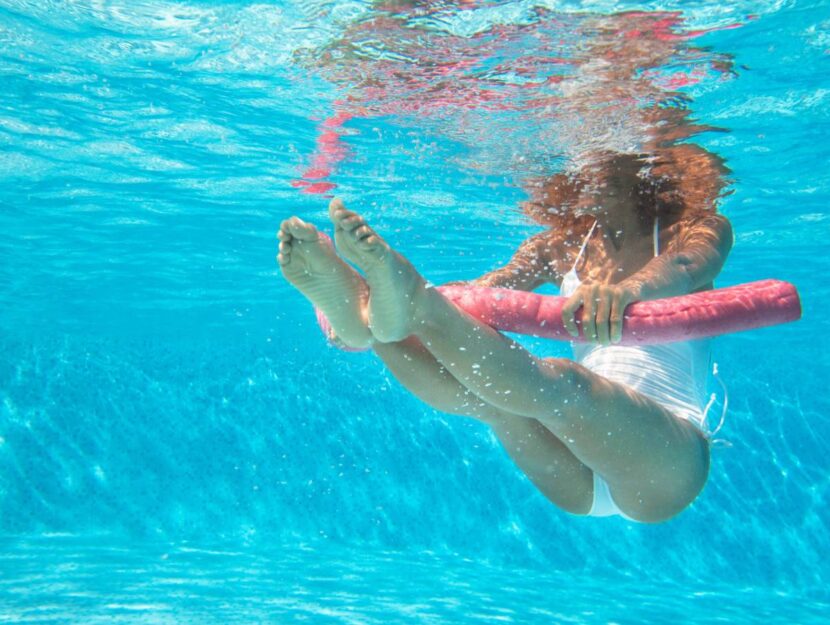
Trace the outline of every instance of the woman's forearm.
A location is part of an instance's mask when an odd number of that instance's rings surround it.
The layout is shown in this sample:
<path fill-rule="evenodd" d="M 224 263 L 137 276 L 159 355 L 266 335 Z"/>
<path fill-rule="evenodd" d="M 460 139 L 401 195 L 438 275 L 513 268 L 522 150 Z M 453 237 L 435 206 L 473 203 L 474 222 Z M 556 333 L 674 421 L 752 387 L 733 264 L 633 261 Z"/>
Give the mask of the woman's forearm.
<path fill-rule="evenodd" d="M 507 288 L 516 290 L 531 291 L 548 281 L 550 270 L 546 255 L 546 251 L 549 244 L 549 233 L 544 233 L 534 236 L 523 242 L 507 264 L 483 275 L 471 283 L 478 286 Z"/>
<path fill-rule="evenodd" d="M 531 291 L 540 285 L 541 281 L 536 273 L 527 270 L 526 268 L 509 265 L 487 273 L 472 281 L 470 283 L 477 286 L 507 288 L 516 290 Z"/>
<path fill-rule="evenodd" d="M 720 271 L 731 248 L 731 238 L 718 242 L 697 242 L 675 251 L 665 253 L 654 258 L 641 270 L 622 281 L 620 285 L 631 287 L 639 301 L 650 300 L 687 294 L 711 284 Z"/>
<path fill-rule="evenodd" d="M 629 287 L 632 291 L 636 301 L 644 301 L 676 296 L 690 293 L 696 288 L 692 274 L 688 270 L 688 264 L 677 254 L 666 254 L 655 257 L 644 267 L 639 271 L 620 282 L 620 286 Z"/>

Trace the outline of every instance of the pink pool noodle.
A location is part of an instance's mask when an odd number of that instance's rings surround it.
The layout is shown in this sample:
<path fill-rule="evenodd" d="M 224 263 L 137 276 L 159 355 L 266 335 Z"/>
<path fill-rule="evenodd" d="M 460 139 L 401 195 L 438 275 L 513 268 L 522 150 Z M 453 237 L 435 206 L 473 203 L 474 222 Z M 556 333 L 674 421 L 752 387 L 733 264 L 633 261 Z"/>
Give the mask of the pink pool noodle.
<path fill-rule="evenodd" d="M 625 310 L 621 345 L 642 345 L 690 340 L 731 333 L 785 323 L 799 319 L 801 315 L 800 298 L 793 284 L 776 280 L 763 280 L 750 283 L 658 300 L 632 303 Z M 580 330 L 579 338 L 572 337 L 564 328 L 560 312 L 568 298 L 497 288 L 457 285 L 437 288 L 440 292 L 457 306 L 479 320 L 499 330 L 559 340 L 583 342 L 581 323 L 577 322 Z M 331 329 L 324 314 L 318 310 L 317 319 L 327 336 L 332 337 Z M 575 315 L 578 320 L 581 315 L 581 308 Z"/>

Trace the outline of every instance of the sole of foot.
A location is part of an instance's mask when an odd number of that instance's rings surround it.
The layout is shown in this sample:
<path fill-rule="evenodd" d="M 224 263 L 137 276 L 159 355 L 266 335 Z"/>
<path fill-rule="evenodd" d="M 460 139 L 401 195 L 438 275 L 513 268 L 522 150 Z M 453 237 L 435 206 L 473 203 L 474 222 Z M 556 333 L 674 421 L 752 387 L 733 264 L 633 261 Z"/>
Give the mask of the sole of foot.
<path fill-rule="evenodd" d="M 338 338 L 349 347 L 360 348 L 369 346 L 373 340 L 366 316 L 366 303 L 368 295 L 368 287 L 362 277 L 338 256 L 329 238 L 318 231 L 315 226 L 294 216 L 282 222 L 277 236 L 280 242 L 277 260 L 284 277 L 318 308 L 324 312 Z"/>
<path fill-rule="evenodd" d="M 376 339 L 382 342 L 394 342 L 402 340 L 412 333 L 417 300 L 425 287 L 424 281 L 411 264 L 391 248 L 388 243 L 369 226 L 361 215 L 354 211 L 348 210 L 339 199 L 334 199 L 329 206 L 329 215 L 335 227 L 335 239 L 339 253 L 360 269 L 364 274 L 369 287 L 368 314 L 369 327 Z"/>

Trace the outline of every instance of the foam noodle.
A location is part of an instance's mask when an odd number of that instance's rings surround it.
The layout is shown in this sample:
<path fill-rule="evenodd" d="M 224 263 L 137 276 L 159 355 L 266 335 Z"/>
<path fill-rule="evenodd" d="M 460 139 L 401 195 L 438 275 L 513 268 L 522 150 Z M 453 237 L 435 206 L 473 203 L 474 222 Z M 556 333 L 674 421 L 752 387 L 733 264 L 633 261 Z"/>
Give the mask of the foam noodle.
<path fill-rule="evenodd" d="M 791 322 L 801 317 L 801 307 L 798 292 L 792 284 L 776 280 L 763 280 L 750 283 L 663 299 L 632 303 L 625 310 L 621 345 L 641 345 L 682 341 L 714 336 Z M 561 312 L 567 298 L 498 288 L 479 287 L 470 285 L 437 287 L 441 293 L 459 307 L 477 319 L 499 330 L 559 340 L 583 342 L 581 323 L 577 322 L 580 332 L 579 338 L 572 337 L 563 326 Z M 323 312 L 317 311 L 318 321 L 328 337 L 334 336 Z M 578 321 L 581 315 L 581 309 L 575 313 Z"/>

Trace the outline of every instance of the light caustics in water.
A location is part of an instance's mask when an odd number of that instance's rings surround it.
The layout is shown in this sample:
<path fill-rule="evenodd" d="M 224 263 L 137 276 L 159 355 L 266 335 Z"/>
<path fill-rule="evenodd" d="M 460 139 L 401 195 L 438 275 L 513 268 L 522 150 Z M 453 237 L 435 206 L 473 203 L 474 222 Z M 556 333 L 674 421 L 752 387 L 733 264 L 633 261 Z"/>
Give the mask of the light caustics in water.
<path fill-rule="evenodd" d="M 679 89 L 703 82 L 728 80 L 734 75 L 731 58 L 693 45 L 696 38 L 713 30 L 740 27 L 740 20 L 703 28 L 689 28 L 679 12 L 631 11 L 609 15 L 557 12 L 540 6 L 520 5 L 518 11 L 497 8 L 494 3 L 385 3 L 344 29 L 340 37 L 317 49 L 305 48 L 296 58 L 303 67 L 340 87 L 344 96 L 335 101 L 330 116 L 320 122 L 316 150 L 294 185 L 307 193 L 328 193 L 336 186 L 329 178 L 349 152 L 341 136 L 345 123 L 354 118 L 387 117 L 400 123 L 417 125 L 465 144 L 475 155 L 464 165 L 492 172 L 511 172 L 525 184 L 530 177 L 550 175 L 559 169 L 577 169 L 590 163 L 595 154 L 654 152 L 709 128 L 695 125 L 689 118 L 689 98 Z"/>
<path fill-rule="evenodd" d="M 828 361 L 820 341 L 827 290 L 814 274 L 826 239 L 827 188 L 813 170 L 824 159 L 825 93 L 811 68 L 827 56 L 822 17 L 788 3 L 600 0 L 502 3 L 222 2 L 0 0 L 0 141 L 5 180 L 0 217 L 0 295 L 4 304 L 0 378 L 0 525 L 5 533 L 38 535 L 45 545 L 8 549 L 0 572 L 16 576 L 13 609 L 54 606 L 56 584 L 72 584 L 68 615 L 125 589 L 145 588 L 148 603 L 189 582 L 195 594 L 204 578 L 189 575 L 200 562 L 171 555 L 124 567 L 153 577 L 114 579 L 99 533 L 115 534 L 114 553 L 131 540 L 243 543 L 253 548 L 317 540 L 436 553 L 441 558 L 422 575 L 424 591 L 381 588 L 401 559 L 374 574 L 331 582 L 343 593 L 390 596 L 388 606 L 446 592 L 445 556 L 469 553 L 471 564 L 457 576 L 470 592 L 458 615 L 505 593 L 503 568 L 481 583 L 482 560 L 541 566 L 536 605 L 553 606 L 551 587 L 569 588 L 570 572 L 632 575 L 642 613 L 623 612 L 632 600 L 628 587 L 578 586 L 561 604 L 589 595 L 614 620 L 647 621 L 654 603 L 680 597 L 677 583 L 664 590 L 654 580 L 694 580 L 710 599 L 713 582 L 726 581 L 718 606 L 746 606 L 757 617 L 782 615 L 780 595 L 739 593 L 750 582 L 826 589 L 827 442 L 823 393 Z M 528 224 L 483 223 L 500 204 L 514 206 L 519 193 L 503 190 L 511 175 L 528 193 L 527 211 L 543 222 L 551 196 L 579 196 L 580 170 L 599 148 L 623 151 L 620 166 L 634 166 L 640 152 L 660 156 L 651 169 L 668 177 L 682 166 L 687 184 L 679 195 L 711 201 L 724 187 L 716 151 L 728 158 L 741 187 L 723 208 L 739 228 L 724 284 L 772 276 L 797 282 L 805 296 L 805 323 L 719 339 L 717 357 L 731 392 L 725 435 L 736 447 L 714 457 L 711 479 L 692 510 L 666 526 L 628 528 L 622 520 L 585 524 L 555 511 L 513 468 L 483 425 L 436 415 L 396 387 L 376 362 L 327 350 L 311 325 L 309 306 L 275 277 L 273 228 L 289 210 L 324 225 L 322 194 L 342 193 L 369 207 L 435 282 L 477 275 L 505 256 Z M 395 128 L 438 142 L 436 150 L 387 169 L 382 158 L 403 159 Z M 77 534 L 81 565 L 72 574 L 52 532 Z M 211 567 L 226 586 L 242 556 L 229 556 Z M 437 246 L 431 233 L 448 222 L 458 229 Z M 735 133 L 698 135 L 709 124 L 731 126 Z M 651 188 L 670 203 L 677 187 Z M 290 570 L 313 573 L 308 555 Z M 257 595 L 265 607 L 275 592 L 272 584 Z M 503 172 L 495 198 L 488 172 Z M 309 592 L 334 600 L 323 582 Z M 300 584 L 291 610 L 309 597 Z M 548 575 L 552 569 L 569 571 L 560 584 Z M 511 568 L 524 593 L 532 586 Z M 700 602 L 691 595 L 678 614 Z M 809 622 L 794 611 L 790 622 Z"/>

